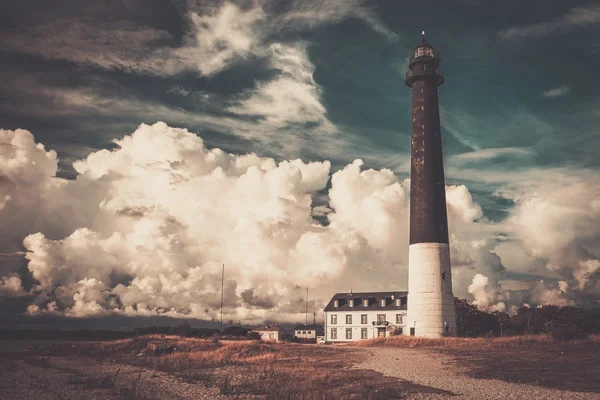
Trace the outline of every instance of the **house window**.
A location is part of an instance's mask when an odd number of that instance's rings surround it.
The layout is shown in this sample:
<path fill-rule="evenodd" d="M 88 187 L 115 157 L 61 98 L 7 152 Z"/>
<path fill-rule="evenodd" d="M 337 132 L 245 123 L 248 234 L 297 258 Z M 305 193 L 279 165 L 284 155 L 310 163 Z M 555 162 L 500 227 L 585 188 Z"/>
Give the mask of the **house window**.
<path fill-rule="evenodd" d="M 367 321 L 367 316 L 368 315 L 365 314 L 361 315 L 361 324 L 365 324 L 369 323 Z"/>
<path fill-rule="evenodd" d="M 331 328 L 331 339 L 337 339 L 337 328 Z"/>
<path fill-rule="evenodd" d="M 346 331 L 346 339 L 352 339 L 352 330 L 351 328 L 347 328 Z"/>
<path fill-rule="evenodd" d="M 403 315 L 401 314 L 396 314 L 396 323 L 398 324 L 402 324 L 403 322 Z"/>
<path fill-rule="evenodd" d="M 347 315 L 346 316 L 346 324 L 351 324 L 352 322 L 352 316 L 353 315 L 349 314 Z"/>
<path fill-rule="evenodd" d="M 296 334 L 301 334 L 301 331 L 296 331 Z"/>
<path fill-rule="evenodd" d="M 307 335 L 308 333 L 309 335 L 313 332 L 311 331 L 307 331 Z"/>
<path fill-rule="evenodd" d="M 331 316 L 331 324 L 337 324 L 337 315 L 333 314 Z"/>
<path fill-rule="evenodd" d="M 269 339 L 274 339 L 274 334 L 273 333 L 269 333 Z"/>
<path fill-rule="evenodd" d="M 361 331 L 361 339 L 367 339 L 367 328 L 362 328 Z"/>
<path fill-rule="evenodd" d="M 306 331 L 302 331 L 302 334 L 306 334 Z"/>
<path fill-rule="evenodd" d="M 381 323 L 385 322 L 386 318 L 385 320 L 385 314 L 378 314 L 377 317 L 377 322 L 380 323 Z"/>

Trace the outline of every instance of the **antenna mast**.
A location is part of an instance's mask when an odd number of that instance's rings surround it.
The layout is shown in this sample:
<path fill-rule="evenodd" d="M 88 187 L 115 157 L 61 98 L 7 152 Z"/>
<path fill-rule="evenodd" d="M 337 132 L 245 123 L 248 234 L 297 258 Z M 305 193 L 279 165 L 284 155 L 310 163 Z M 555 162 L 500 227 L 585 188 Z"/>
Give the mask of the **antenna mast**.
<path fill-rule="evenodd" d="M 223 297 L 224 277 L 224 264 L 223 262 L 222 266 L 221 295 L 220 315 L 220 326 L 221 334 L 223 331 Z"/>
<path fill-rule="evenodd" d="M 305 325 L 307 325 L 308 317 L 308 286 L 306 289 L 306 303 L 305 320 Z"/>

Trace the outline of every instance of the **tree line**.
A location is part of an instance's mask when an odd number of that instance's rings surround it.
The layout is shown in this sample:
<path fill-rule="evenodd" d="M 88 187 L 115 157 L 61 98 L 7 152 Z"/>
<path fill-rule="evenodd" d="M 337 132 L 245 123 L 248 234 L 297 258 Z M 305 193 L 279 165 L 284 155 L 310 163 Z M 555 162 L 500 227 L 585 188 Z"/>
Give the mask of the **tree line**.
<path fill-rule="evenodd" d="M 600 334 L 600 308 L 585 309 L 571 306 L 559 306 L 547 305 L 535 308 L 521 307 L 512 316 L 505 312 L 489 312 L 482 311 L 465 299 L 455 298 L 457 321 L 457 335 L 463 337 L 479 337 L 510 336 L 526 334 L 550 334 L 559 339 L 569 339 L 582 338 L 589 334 Z M 155 326 L 141 327 L 131 331 L 92 330 L 88 329 L 76 330 L 60 330 L 52 329 L 44 330 L 0 329 L 0 339 L 43 340 L 114 340 L 151 334 L 174 335 L 189 337 L 206 338 L 218 336 L 256 339 L 258 335 L 251 333 L 249 328 L 240 326 L 227 326 L 222 331 L 212 328 L 193 328 L 186 320 L 174 326 Z"/>
<path fill-rule="evenodd" d="M 534 308 L 526 307 L 521 307 L 512 316 L 505 312 L 485 312 L 480 310 L 465 299 L 455 298 L 458 336 L 466 337 L 509 336 L 527 334 L 551 334 L 557 339 L 571 339 L 582 338 L 590 334 L 600 333 L 600 308 L 585 309 L 572 306 L 562 306 L 546 305 Z"/>

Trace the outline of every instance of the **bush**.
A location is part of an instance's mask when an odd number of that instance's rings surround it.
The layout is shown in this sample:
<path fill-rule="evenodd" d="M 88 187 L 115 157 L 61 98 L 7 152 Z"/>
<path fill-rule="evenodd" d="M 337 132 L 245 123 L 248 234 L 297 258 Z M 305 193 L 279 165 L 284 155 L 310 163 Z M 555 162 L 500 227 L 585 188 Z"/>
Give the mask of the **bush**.
<path fill-rule="evenodd" d="M 250 332 L 247 334 L 247 338 L 253 340 L 261 340 L 261 337 L 259 333 L 257 332 Z"/>
<path fill-rule="evenodd" d="M 402 335 L 403 333 L 403 328 L 401 327 L 396 327 L 391 333 L 392 336 Z"/>
<path fill-rule="evenodd" d="M 588 335 L 580 328 L 576 326 L 572 325 L 560 324 L 554 324 L 551 330 L 551 335 L 555 341 L 564 341 L 588 339 Z"/>
<path fill-rule="evenodd" d="M 242 337 L 247 335 L 249 330 L 246 328 L 239 326 L 228 326 L 230 327 L 225 327 L 222 332 L 224 336 L 225 335 L 235 336 Z"/>

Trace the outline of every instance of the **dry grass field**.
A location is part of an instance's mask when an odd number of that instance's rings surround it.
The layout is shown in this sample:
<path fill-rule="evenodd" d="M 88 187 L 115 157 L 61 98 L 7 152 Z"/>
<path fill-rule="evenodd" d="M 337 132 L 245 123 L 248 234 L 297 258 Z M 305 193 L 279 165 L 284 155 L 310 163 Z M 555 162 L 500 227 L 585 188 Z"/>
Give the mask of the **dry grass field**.
<path fill-rule="evenodd" d="M 524 385 L 493 388 L 529 393 L 531 386 L 583 392 L 590 394 L 600 393 L 600 336 L 594 336 L 586 340 L 556 343 L 548 336 L 541 335 L 512 337 L 467 339 L 459 338 L 425 339 L 405 337 L 378 339 L 335 346 L 226 340 L 219 341 L 152 335 L 138 338 L 87 344 L 69 342 L 57 343 L 48 348 L 19 353 L 0 354 L 0 398 L 23 399 L 80 399 L 82 393 L 89 399 L 135 399 L 139 400 L 168 399 L 258 399 L 287 400 L 362 399 L 367 400 L 415 398 L 470 398 L 468 386 L 459 385 L 460 377 L 489 386 L 496 382 L 510 382 Z M 436 377 L 442 371 L 452 371 L 452 378 L 442 385 Z M 427 379 L 429 362 L 434 368 L 442 368 Z M 546 389 L 547 399 L 556 393 Z"/>
<path fill-rule="evenodd" d="M 77 384 L 86 390 L 101 389 L 112 393 L 117 398 L 146 399 L 169 399 L 169 393 L 155 393 L 151 388 L 156 380 L 166 376 L 184 386 L 193 386 L 194 390 L 189 392 L 189 396 L 179 396 L 174 398 L 202 398 L 198 393 L 206 392 L 206 398 L 215 398 L 216 394 L 227 398 L 244 399 L 300 400 L 325 399 L 362 399 L 366 400 L 403 399 L 409 393 L 444 393 L 444 391 L 385 376 L 375 371 L 350 368 L 362 359 L 364 352 L 346 347 L 293 344 L 275 344 L 252 341 L 227 341 L 215 342 L 208 340 L 173 337 L 147 336 L 142 338 L 121 340 L 89 345 L 63 344 L 31 354 L 12 354 L 13 367 L 18 366 L 14 360 L 24 360 L 27 367 L 71 373 L 66 384 Z M 104 366 L 100 373 L 90 365 Z M 85 360 L 86 367 L 80 368 L 81 360 Z M 126 365 L 128 378 L 123 375 Z M 120 382 L 125 382 L 125 387 L 121 387 Z"/>

